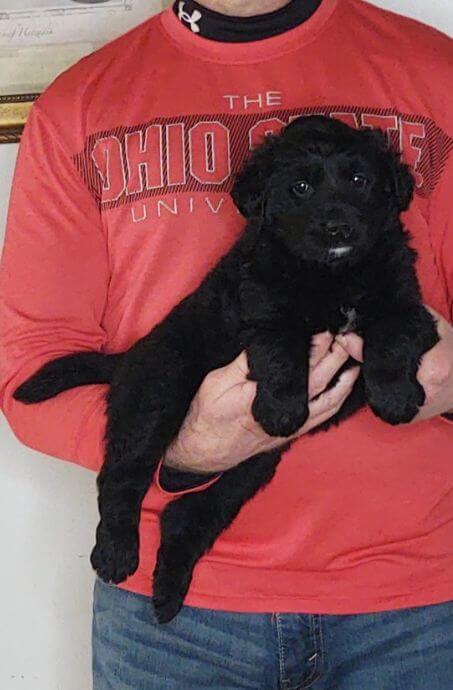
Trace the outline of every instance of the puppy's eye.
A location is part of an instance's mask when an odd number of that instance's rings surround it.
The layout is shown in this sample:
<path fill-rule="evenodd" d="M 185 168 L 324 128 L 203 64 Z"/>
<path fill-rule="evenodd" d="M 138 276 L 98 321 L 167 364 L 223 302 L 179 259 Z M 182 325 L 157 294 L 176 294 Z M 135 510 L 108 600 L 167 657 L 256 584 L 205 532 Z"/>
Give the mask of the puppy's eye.
<path fill-rule="evenodd" d="M 313 188 L 307 181 L 303 180 L 296 182 L 292 187 L 292 191 L 298 196 L 306 196 L 310 194 L 313 190 Z"/>
<path fill-rule="evenodd" d="M 364 189 L 369 184 L 369 180 L 362 174 L 353 174 L 351 178 L 351 183 L 356 187 Z"/>

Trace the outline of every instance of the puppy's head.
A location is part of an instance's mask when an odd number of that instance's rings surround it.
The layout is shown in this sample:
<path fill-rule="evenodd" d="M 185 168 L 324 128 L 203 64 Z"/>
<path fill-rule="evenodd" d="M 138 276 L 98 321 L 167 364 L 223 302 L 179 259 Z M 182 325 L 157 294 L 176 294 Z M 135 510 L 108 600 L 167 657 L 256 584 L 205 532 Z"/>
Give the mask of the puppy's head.
<path fill-rule="evenodd" d="M 262 218 L 263 231 L 274 233 L 292 255 L 301 259 L 334 266 L 346 263 L 355 263 L 368 254 L 379 241 L 384 241 L 385 235 L 399 230 L 399 225 L 395 221 L 400 213 L 408 208 L 413 195 L 414 183 L 408 168 L 389 147 L 383 134 L 377 130 L 356 130 L 339 121 L 321 116 L 297 118 L 277 136 L 269 136 L 252 154 L 238 178 L 232 192 L 233 199 L 241 212 L 247 219 Z"/>

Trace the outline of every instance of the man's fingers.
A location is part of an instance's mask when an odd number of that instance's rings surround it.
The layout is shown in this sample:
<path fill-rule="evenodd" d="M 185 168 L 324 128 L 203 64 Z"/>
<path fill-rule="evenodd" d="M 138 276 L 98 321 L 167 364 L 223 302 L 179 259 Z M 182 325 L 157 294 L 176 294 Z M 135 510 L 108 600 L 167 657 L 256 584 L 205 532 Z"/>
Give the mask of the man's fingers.
<path fill-rule="evenodd" d="M 435 317 L 436 321 L 437 321 L 443 318 L 442 317 L 438 312 L 428 305 L 424 304 L 424 307 L 430 312 L 433 317 Z"/>
<path fill-rule="evenodd" d="M 240 396 L 239 398 L 242 406 L 246 406 L 247 409 L 249 409 L 253 402 L 256 395 L 257 387 L 257 383 L 253 381 L 247 381 L 240 386 Z"/>
<path fill-rule="evenodd" d="M 347 361 L 349 355 L 338 343 L 334 343 L 331 350 L 309 373 L 308 391 L 309 399 L 311 399 L 322 393 L 343 364 Z"/>
<path fill-rule="evenodd" d="M 311 418 L 325 417 L 317 423 L 321 423 L 334 414 L 350 393 L 359 375 L 360 367 L 353 367 L 342 374 L 334 387 L 326 391 L 317 399 L 312 401 L 309 406 Z"/>
<path fill-rule="evenodd" d="M 215 379 L 221 379 L 225 386 L 226 389 L 245 381 L 249 372 L 247 357 L 246 352 L 242 351 L 235 359 L 226 366 L 213 370 L 208 374 L 207 378 Z"/>
<path fill-rule="evenodd" d="M 348 334 L 340 335 L 342 334 L 336 336 L 336 342 L 340 344 L 348 354 L 356 360 L 356 361 L 363 362 L 363 339 L 354 333 L 346 333 Z"/>
<path fill-rule="evenodd" d="M 233 389 L 236 387 L 244 386 L 248 381 L 247 376 L 249 371 L 246 353 L 243 350 L 238 357 L 226 366 L 213 370 L 207 374 L 202 384 L 200 389 L 213 404 L 218 402 Z"/>
<path fill-rule="evenodd" d="M 312 339 L 309 362 L 310 369 L 316 367 L 319 363 L 328 353 L 333 341 L 333 335 L 327 331 L 326 332 L 315 334 Z"/>

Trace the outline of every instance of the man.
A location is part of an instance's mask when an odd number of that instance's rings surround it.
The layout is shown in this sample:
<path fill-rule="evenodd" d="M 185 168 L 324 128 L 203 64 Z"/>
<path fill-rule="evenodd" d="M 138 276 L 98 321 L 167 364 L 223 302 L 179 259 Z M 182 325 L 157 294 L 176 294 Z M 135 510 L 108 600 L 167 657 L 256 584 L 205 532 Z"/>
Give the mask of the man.
<path fill-rule="evenodd" d="M 307 436 L 306 432 L 333 415 L 350 392 L 356 374 L 350 373 L 330 391 L 322 393 L 349 354 L 361 357 L 361 341 L 353 334 L 336 339 L 321 333 L 313 347 L 310 378 L 311 414 L 298 439 L 284 457 L 272 482 L 244 507 L 234 522 L 197 566 L 185 607 L 173 623 L 157 626 L 149 597 L 158 536 L 158 513 L 169 500 L 185 491 L 203 491 L 220 473 L 281 440 L 267 437 L 250 416 L 255 387 L 247 378 L 246 355 L 208 375 L 194 399 L 180 434 L 168 451 L 144 503 L 141 522 L 141 559 L 138 571 L 119 588 L 96 582 L 94 605 L 93 644 L 94 690 L 158 690 L 312 688 L 316 690 L 446 690 L 453 687 L 453 528 L 452 427 L 447 415 L 453 408 L 453 239 L 450 221 L 453 177 L 453 106 L 447 85 L 452 82 L 453 48 L 447 37 L 418 23 L 381 10 L 358 0 L 232 0 L 196 2 L 180 2 L 88 57 L 59 77 L 35 105 L 22 140 L 13 187 L 1 276 L 2 407 L 14 431 L 25 444 L 98 471 L 102 463 L 105 385 L 81 387 L 36 406 L 23 406 L 12 399 L 13 390 L 43 363 L 62 354 L 83 350 L 123 351 L 150 330 L 199 280 L 232 243 L 244 224 L 228 196 L 233 174 L 252 145 L 299 114 L 324 113 L 355 126 L 382 128 L 413 168 L 418 192 L 406 219 L 419 255 L 418 268 L 425 303 L 436 311 L 441 341 L 422 360 L 418 376 L 428 396 L 414 424 L 393 428 L 365 410 L 327 434 Z"/>

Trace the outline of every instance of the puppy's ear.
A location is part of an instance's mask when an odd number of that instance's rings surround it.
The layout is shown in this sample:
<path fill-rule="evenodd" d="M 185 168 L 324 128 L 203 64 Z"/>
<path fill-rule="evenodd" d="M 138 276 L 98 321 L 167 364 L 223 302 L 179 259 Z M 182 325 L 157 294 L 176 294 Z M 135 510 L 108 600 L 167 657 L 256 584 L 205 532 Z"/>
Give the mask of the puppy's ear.
<path fill-rule="evenodd" d="M 390 156 L 390 173 L 392 181 L 386 190 L 395 197 L 398 211 L 400 213 L 407 210 L 412 200 L 415 187 L 415 183 L 409 166 L 402 161 L 400 154 L 390 147 L 387 136 L 379 129 L 373 129 L 366 132 L 366 135 L 376 148 Z"/>
<path fill-rule="evenodd" d="M 268 177 L 272 169 L 273 153 L 278 137 L 272 135 L 268 135 L 260 146 L 254 150 L 237 176 L 232 190 L 231 195 L 235 204 L 243 216 L 249 219 L 260 217 L 264 212 L 266 190 Z"/>
<path fill-rule="evenodd" d="M 415 188 L 415 182 L 409 166 L 401 161 L 399 154 L 393 152 L 393 176 L 394 192 L 398 206 L 398 210 L 400 213 L 408 209 L 413 197 Z"/>

